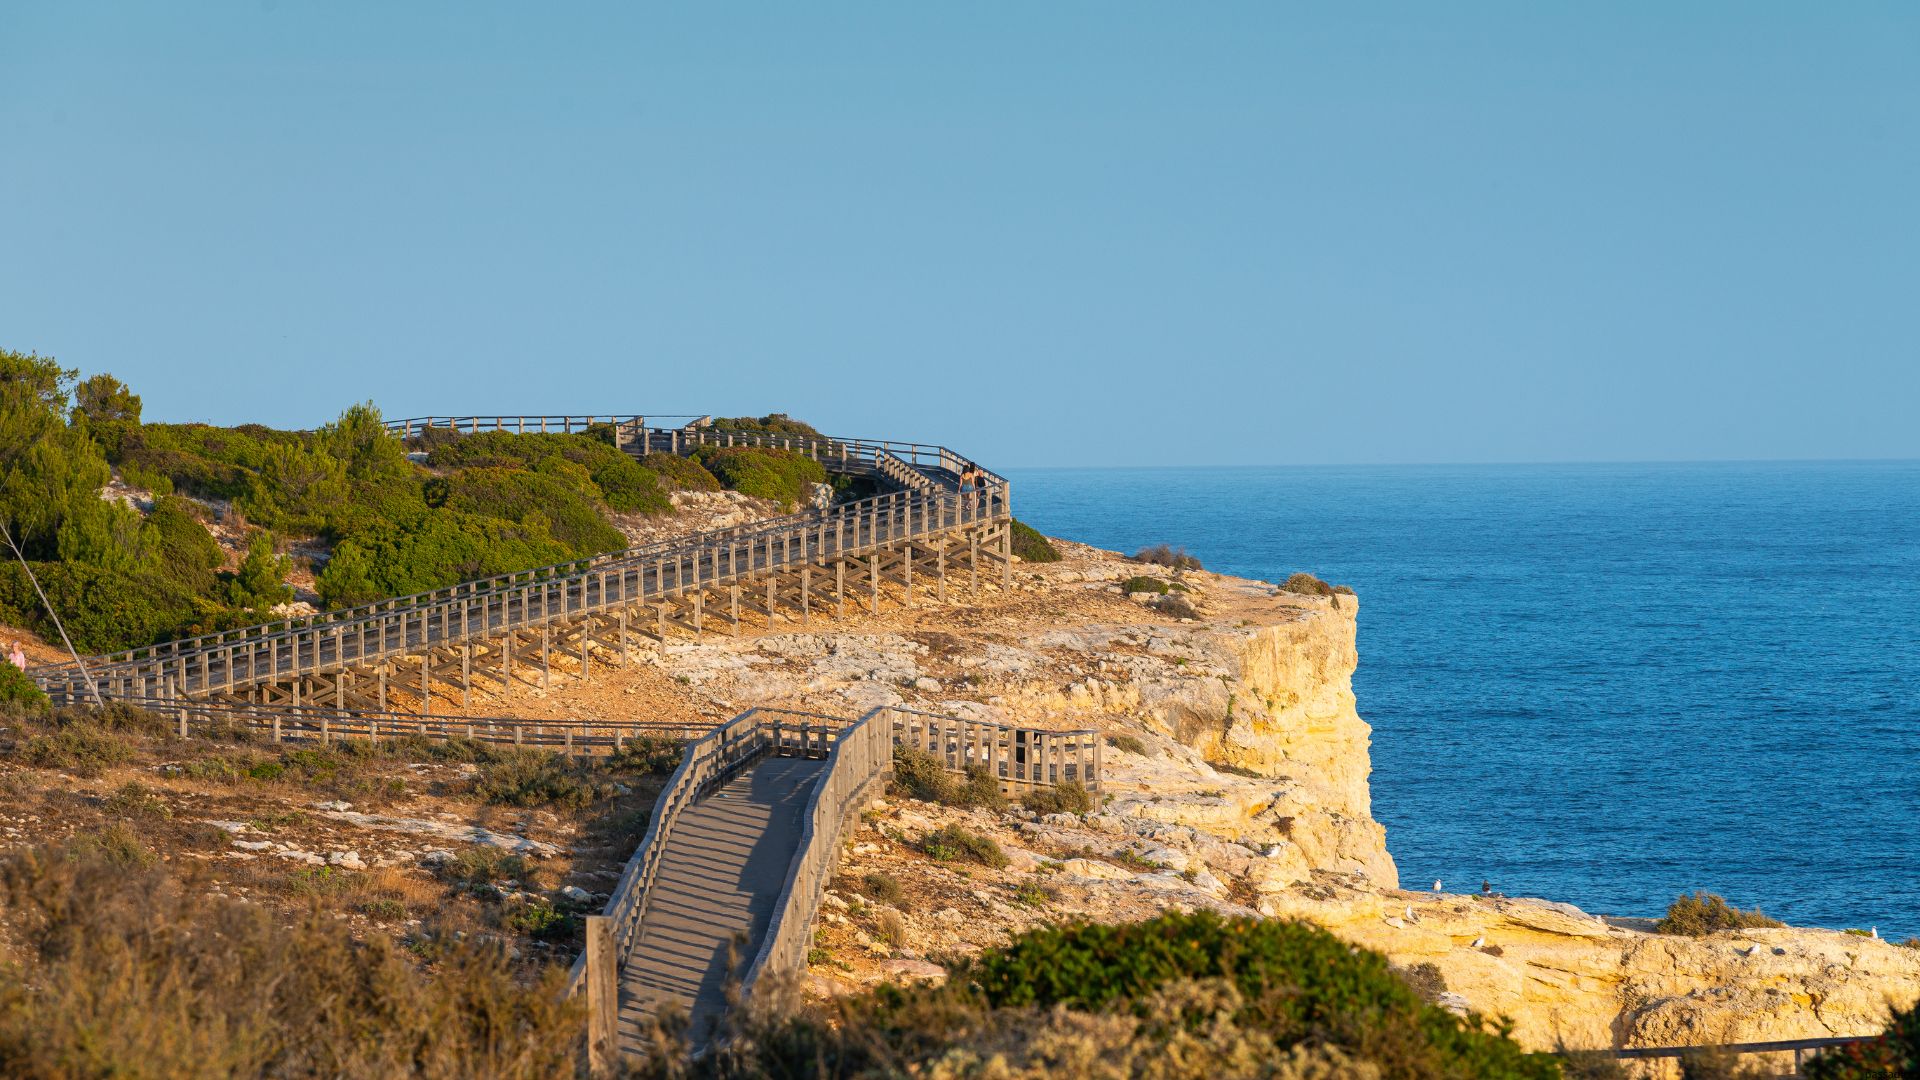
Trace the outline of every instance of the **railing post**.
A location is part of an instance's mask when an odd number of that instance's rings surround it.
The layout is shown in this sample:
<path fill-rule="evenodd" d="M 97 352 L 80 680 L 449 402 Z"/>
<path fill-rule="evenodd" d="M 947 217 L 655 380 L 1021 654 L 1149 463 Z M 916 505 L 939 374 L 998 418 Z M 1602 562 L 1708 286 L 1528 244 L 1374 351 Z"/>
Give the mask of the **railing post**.
<path fill-rule="evenodd" d="M 619 1060 L 617 1021 L 618 1009 L 618 963 L 615 953 L 612 918 L 604 915 L 589 915 L 585 917 L 584 990 L 587 1000 L 588 1026 L 588 1063 L 591 1074 L 596 1077 L 611 1075 Z"/>

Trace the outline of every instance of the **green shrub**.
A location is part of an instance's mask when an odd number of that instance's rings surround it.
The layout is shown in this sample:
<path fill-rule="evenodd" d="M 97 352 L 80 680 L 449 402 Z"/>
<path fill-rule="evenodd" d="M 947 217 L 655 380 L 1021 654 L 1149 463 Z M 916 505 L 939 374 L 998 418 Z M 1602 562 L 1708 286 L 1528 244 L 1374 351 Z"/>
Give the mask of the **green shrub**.
<path fill-rule="evenodd" d="M 604 759 L 603 768 L 612 773 L 663 776 L 670 774 L 680 766 L 685 757 L 685 747 L 677 740 L 662 736 L 640 736 L 627 739 L 621 747 Z"/>
<path fill-rule="evenodd" d="M 918 748 L 896 744 L 893 753 L 894 772 L 893 788 L 911 798 L 945 804 L 954 803 L 958 785 L 953 774 L 947 771 L 940 758 L 930 752 Z"/>
<path fill-rule="evenodd" d="M 543 526 L 530 526 L 454 511 L 424 512 L 414 521 L 385 523 L 358 533 L 335 549 L 332 560 L 318 578 L 317 587 L 327 604 L 342 605 L 433 590 L 465 581 L 565 562 L 577 557 L 576 553 L 550 536 Z"/>
<path fill-rule="evenodd" d="M 675 490 L 718 491 L 722 486 L 719 480 L 699 463 L 691 458 L 663 452 L 645 454 L 640 463 L 659 476 L 662 482 Z"/>
<path fill-rule="evenodd" d="M 195 593 L 204 593 L 214 585 L 216 572 L 224 561 L 225 553 L 200 519 L 197 506 L 183 498 L 167 496 L 159 498 L 144 524 L 145 546 L 155 555 L 158 571 L 172 578 Z"/>
<path fill-rule="evenodd" d="M 128 735 L 82 721 L 59 724 L 50 730 L 29 736 L 20 750 L 20 760 L 34 767 L 66 769 L 80 776 L 96 776 L 110 767 L 126 763 L 134 759 L 137 748 Z"/>
<path fill-rule="evenodd" d="M 1016 902 L 1029 907 L 1044 908 L 1058 901 L 1060 894 L 1058 889 L 1042 883 L 1029 881 L 1021 883 L 1016 889 L 1014 898 Z"/>
<path fill-rule="evenodd" d="M 1108 745 L 1120 750 L 1145 757 L 1152 756 L 1148 746 L 1138 737 L 1127 734 L 1120 735 L 1107 735 L 1106 740 Z"/>
<path fill-rule="evenodd" d="M 1725 930 L 1780 927 L 1784 924 L 1765 916 L 1758 908 L 1748 911 L 1731 907 L 1720 895 L 1697 891 L 1690 895 L 1683 894 L 1673 901 L 1664 917 L 1654 926 L 1657 933 L 1699 937 Z"/>
<path fill-rule="evenodd" d="M 525 858 L 491 846 L 477 846 L 464 849 L 438 867 L 437 872 L 443 880 L 469 887 L 488 884 L 504 880 L 524 881 L 531 874 L 532 866 Z"/>
<path fill-rule="evenodd" d="M 502 755 L 500 760 L 483 766 L 473 783 L 474 794 L 488 803 L 527 807 L 550 806 L 568 810 L 578 810 L 614 795 L 612 784 L 592 779 L 583 768 L 547 751 L 522 750 Z"/>
<path fill-rule="evenodd" d="M 545 899 L 536 898 L 524 902 L 506 912 L 500 922 L 506 928 L 539 940 L 550 941 L 571 939 L 580 921 L 570 913 L 560 911 Z"/>
<path fill-rule="evenodd" d="M 1068 782 L 1037 789 L 1024 796 L 1022 803 L 1027 810 L 1042 814 L 1059 813 L 1082 814 L 1090 813 L 1094 807 L 1093 795 L 1085 786 L 1077 782 Z"/>
<path fill-rule="evenodd" d="M 1162 579 L 1149 576 L 1136 575 L 1125 580 L 1121 585 L 1121 591 L 1126 594 L 1144 593 L 1165 594 L 1170 591 L 1170 584 Z"/>
<path fill-rule="evenodd" d="M 1133 561 L 1180 570 L 1201 570 L 1202 566 L 1199 560 L 1182 549 L 1160 544 L 1139 549 L 1132 557 Z"/>
<path fill-rule="evenodd" d="M 1005 867 L 1010 860 L 991 837 L 969 831 L 958 825 L 950 824 L 926 836 L 921 843 L 921 850 L 936 861 L 969 861 L 996 869 Z"/>
<path fill-rule="evenodd" d="M 1313 926 L 1201 914 L 1120 926 L 1072 925 L 1028 932 L 955 968 L 943 986 L 885 986 L 823 1005 L 824 1016 L 771 1013 L 747 1020 L 706 1076 L 994 1076 L 1017 1080 L 1079 1074 L 1096 1066 L 1105 1077 L 1367 1077 L 1376 1080 L 1546 1080 L 1562 1075 L 1551 1056 L 1527 1054 L 1508 1037 L 1508 1026 L 1457 1016 L 1423 1002 L 1377 954 L 1354 947 Z"/>
<path fill-rule="evenodd" d="M 259 530 L 250 537 L 247 554 L 234 574 L 227 578 L 227 596 L 229 603 L 236 607 L 262 611 L 291 600 L 294 590 L 284 582 L 292 567 L 290 558 L 276 555 L 272 535 Z"/>
<path fill-rule="evenodd" d="M 1301 595 L 1318 596 L 1335 596 L 1333 587 L 1312 574 L 1304 572 L 1298 572 L 1291 575 L 1279 587 L 1280 591 Z"/>
<path fill-rule="evenodd" d="M 692 457 L 729 488 L 751 496 L 767 499 L 790 509 L 807 502 L 811 495 L 812 485 L 825 483 L 827 475 L 823 466 L 807 457 L 785 450 L 754 447 L 728 447 L 702 446 Z"/>
<path fill-rule="evenodd" d="M 624 535 L 608 523 L 586 495 L 557 475 L 506 468 L 473 468 L 459 471 L 429 487 L 428 504 L 458 512 L 513 521 L 532 531 L 546 533 L 577 557 L 619 550 L 627 546 Z"/>
<path fill-rule="evenodd" d="M 431 449 L 429 464 L 437 468 L 514 466 L 531 470 L 556 457 L 584 469 L 594 488 L 588 494 L 604 502 L 610 509 L 621 512 L 658 513 L 671 512 L 671 502 L 656 473 L 606 442 L 582 434 L 518 434 L 486 431 L 450 441 Z"/>
<path fill-rule="evenodd" d="M 168 818 L 172 816 L 170 808 L 154 791 L 137 782 L 129 782 L 124 784 L 102 802 L 102 809 L 115 816 L 133 818 Z"/>
<path fill-rule="evenodd" d="M 47 709 L 50 700 L 25 673 L 4 660 L 0 660 L 0 704 L 9 704 L 22 707 L 29 712 Z"/>
<path fill-rule="evenodd" d="M 795 419 L 784 413 L 774 413 L 760 417 L 714 418 L 707 426 L 707 430 L 718 432 L 743 432 L 773 435 L 787 435 L 819 439 L 825 437 L 811 425 Z"/>
<path fill-rule="evenodd" d="M 1063 556 L 1042 533 L 1015 519 L 1011 524 L 1012 552 L 1024 561 L 1034 563 L 1048 563 L 1060 561 Z"/>
<path fill-rule="evenodd" d="M 78 857 L 98 859 L 112 866 L 125 869 L 150 867 L 159 861 L 159 856 L 140 837 L 134 830 L 123 822 L 114 822 L 96 830 L 84 831 L 76 834 L 69 843 L 70 850 Z"/>
<path fill-rule="evenodd" d="M 898 907 L 905 901 L 905 892 L 900 882 L 893 876 L 884 872 L 875 871 L 865 874 L 859 883 L 859 891 L 869 899 Z"/>

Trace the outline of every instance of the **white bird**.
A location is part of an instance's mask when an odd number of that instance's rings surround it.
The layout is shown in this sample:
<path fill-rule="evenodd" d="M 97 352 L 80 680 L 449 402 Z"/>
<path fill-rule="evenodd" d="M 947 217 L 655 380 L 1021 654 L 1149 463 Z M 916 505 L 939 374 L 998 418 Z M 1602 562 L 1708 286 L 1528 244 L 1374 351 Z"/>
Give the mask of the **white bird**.
<path fill-rule="evenodd" d="M 1878 939 L 1877 926 L 1870 927 L 1870 937 L 1874 939 Z"/>
<path fill-rule="evenodd" d="M 1478 949 L 1485 945 L 1485 937 L 1484 935 L 1476 937 L 1470 946 L 1471 948 Z"/>
<path fill-rule="evenodd" d="M 1433 884 L 1432 891 L 1437 892 L 1442 891 L 1442 881 L 1437 878 Z"/>
<path fill-rule="evenodd" d="M 1743 950 L 1736 949 L 1742 956 L 1749 957 L 1755 954 L 1758 950 L 1760 946 L 1758 944 L 1754 944 Z"/>
<path fill-rule="evenodd" d="M 1409 921 L 1417 921 L 1417 918 L 1412 907 L 1409 904 L 1405 909 L 1405 918 Z"/>

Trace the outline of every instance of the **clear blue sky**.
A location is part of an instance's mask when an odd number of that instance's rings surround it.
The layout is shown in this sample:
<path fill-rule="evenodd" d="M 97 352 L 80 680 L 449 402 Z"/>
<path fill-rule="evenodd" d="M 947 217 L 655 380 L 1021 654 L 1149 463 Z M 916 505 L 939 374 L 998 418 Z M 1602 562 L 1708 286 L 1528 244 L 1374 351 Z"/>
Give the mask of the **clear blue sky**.
<path fill-rule="evenodd" d="M 1004 465 L 1859 457 L 1920 456 L 1920 4 L 1902 3 L 1339 4 L 393 5 L 367 3 L 121 4 L 0 0 L 0 342 L 133 382 L 154 418 L 311 425 L 368 396 L 395 413 L 786 410 L 843 433 L 937 438 Z"/>

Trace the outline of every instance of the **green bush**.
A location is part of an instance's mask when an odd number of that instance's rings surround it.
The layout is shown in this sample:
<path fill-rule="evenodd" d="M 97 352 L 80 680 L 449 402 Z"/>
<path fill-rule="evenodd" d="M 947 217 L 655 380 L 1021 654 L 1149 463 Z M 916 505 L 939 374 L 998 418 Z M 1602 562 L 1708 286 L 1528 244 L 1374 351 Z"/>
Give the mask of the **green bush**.
<path fill-rule="evenodd" d="M 921 842 L 921 851 L 937 861 L 969 861 L 996 869 L 1005 867 L 1011 861 L 991 837 L 967 830 L 958 825 L 950 824 L 927 835 Z"/>
<path fill-rule="evenodd" d="M 893 752 L 894 766 L 893 787 L 910 798 L 950 805 L 954 801 L 958 786 L 953 774 L 947 771 L 940 758 L 929 752 L 918 748 L 896 744 Z"/>
<path fill-rule="evenodd" d="M 685 757 L 685 747 L 678 741 L 667 737 L 641 736 L 628 739 L 602 762 L 604 770 L 610 773 L 663 776 L 671 774 L 681 765 Z"/>
<path fill-rule="evenodd" d="M 429 464 L 437 468 L 518 466 L 530 470 L 555 457 L 584 468 L 594 487 L 593 496 L 618 512 L 659 513 L 670 512 L 672 507 L 658 475 L 622 451 L 587 435 L 486 432 L 465 436 L 438 446 L 430 452 Z"/>
<path fill-rule="evenodd" d="M 1106 737 L 1107 744 L 1117 749 L 1145 757 L 1153 756 L 1148 746 L 1138 737 L 1128 734 L 1110 735 Z"/>
<path fill-rule="evenodd" d="M 613 784 L 594 779 L 586 770 L 553 753 L 535 750 L 522 750 L 503 754 L 500 760 L 483 766 L 473 782 L 473 794 L 489 803 L 526 807 L 549 806 L 567 810 L 579 810 L 614 795 Z"/>
<path fill-rule="evenodd" d="M 1136 575 L 1125 580 L 1121 585 L 1121 591 L 1126 594 L 1143 593 L 1165 594 L 1170 591 L 1170 584 L 1162 579 L 1148 576 Z"/>
<path fill-rule="evenodd" d="M 1199 913 L 1122 926 L 1074 924 L 1022 933 L 1007 946 L 956 964 L 942 986 L 885 986 L 823 1005 L 825 1015 L 769 1014 L 748 1021 L 701 1066 L 701 1076 L 991 1076 L 1020 1080 L 1078 1074 L 1096 1068 L 1113 1077 L 1366 1077 L 1372 1080 L 1546 1080 L 1562 1075 L 1553 1057 L 1528 1054 L 1508 1037 L 1508 1026 L 1454 1015 L 1424 1002 L 1378 956 L 1311 926 Z M 1046 903 L 1045 890 L 1035 890 L 1023 902 Z"/>
<path fill-rule="evenodd" d="M 1654 926 L 1657 933 L 1699 937 L 1725 930 L 1780 927 L 1784 924 L 1765 916 L 1758 908 L 1748 911 L 1731 907 L 1720 895 L 1699 891 L 1689 895 L 1683 894 L 1673 901 L 1664 917 Z"/>
<path fill-rule="evenodd" d="M 552 538 L 541 524 L 525 525 L 477 515 L 444 510 L 424 512 L 413 520 L 384 523 L 361 532 L 342 542 L 317 580 L 317 589 L 328 605 L 349 605 L 379 598 L 425 592 L 465 581 L 565 562 L 578 558 L 574 551 Z"/>
<path fill-rule="evenodd" d="M 0 703 L 20 706 L 30 711 L 39 711 L 48 707 L 49 699 L 25 673 L 10 663 L 0 659 Z"/>
<path fill-rule="evenodd" d="M 234 574 L 227 578 L 227 601 L 234 606 L 262 612 L 292 599 L 294 590 L 284 582 L 291 569 L 291 559 L 276 555 L 272 535 L 260 530 L 250 537 L 247 554 Z"/>
<path fill-rule="evenodd" d="M 1499 1029 L 1489 1030 L 1476 1019 L 1463 1020 L 1422 1000 L 1379 954 L 1359 949 L 1312 924 L 1248 918 L 1227 919 L 1205 910 L 1190 915 L 1168 914 L 1146 922 L 1118 925 L 1079 923 L 1032 931 L 955 969 L 954 979 L 974 984 L 992 1007 L 1063 1005 L 1096 1010 L 1136 1002 L 1174 980 L 1229 979 L 1260 1014 L 1259 1021 L 1298 1040 L 1318 1035 L 1365 1045 L 1367 1033 L 1398 1036 L 1414 1044 L 1401 1050 L 1440 1066 L 1414 1075 L 1556 1077 L 1559 1070 L 1549 1057 L 1527 1055 Z"/>
<path fill-rule="evenodd" d="M 157 500 L 143 527 L 145 533 L 144 546 L 154 555 L 159 572 L 171 577 L 193 592 L 202 593 L 211 588 L 216 578 L 215 573 L 224 561 L 225 553 L 201 521 L 197 505 L 179 497 L 167 496 Z"/>
<path fill-rule="evenodd" d="M 529 531 L 547 533 L 576 557 L 620 550 L 628 546 L 624 536 L 607 521 L 583 493 L 554 475 L 509 468 L 473 468 L 461 470 L 442 481 L 429 485 L 428 503 L 459 513 L 503 519 L 517 523 Z"/>
<path fill-rule="evenodd" d="M 641 464 L 655 473 L 668 486 L 677 490 L 710 491 L 720 490 L 722 486 L 719 480 L 698 462 L 690 458 L 663 452 L 653 452 L 641 459 Z"/>
<path fill-rule="evenodd" d="M 1090 813 L 1094 807 L 1093 795 L 1085 786 L 1077 782 L 1068 782 L 1037 789 L 1027 794 L 1021 804 L 1028 810 L 1042 814 L 1059 813 L 1082 814 Z"/>
<path fill-rule="evenodd" d="M 869 899 L 898 907 L 905 901 L 905 892 L 900 882 L 893 876 L 883 872 L 876 871 L 865 874 L 858 885 L 859 891 Z"/>
<path fill-rule="evenodd" d="M 1312 574 L 1304 572 L 1298 572 L 1291 575 L 1279 587 L 1281 591 L 1300 595 L 1319 596 L 1335 596 L 1334 588 Z"/>
<path fill-rule="evenodd" d="M 790 509 L 805 503 L 810 498 L 812 485 L 825 483 L 827 475 L 823 465 L 792 451 L 754 447 L 727 447 L 703 446 L 694 453 L 693 458 L 729 488 L 751 496 L 768 499 Z"/>
<path fill-rule="evenodd" d="M 88 653 L 102 653 L 191 635 L 217 605 L 198 597 L 182 582 L 148 569 L 125 572 L 77 563 L 34 563 L 33 570 L 77 648 Z M 0 563 L 0 619 L 31 629 L 46 639 L 57 639 L 57 631 L 47 616 L 18 562 Z"/>
<path fill-rule="evenodd" d="M 1011 523 L 1013 553 L 1024 561 L 1034 563 L 1048 563 L 1060 561 L 1063 557 L 1045 536 L 1022 522 L 1016 520 Z"/>
<path fill-rule="evenodd" d="M 825 437 L 811 425 L 795 419 L 784 413 L 774 413 L 760 417 L 715 418 L 707 426 L 707 430 L 719 432 L 743 432 L 773 435 L 787 435 L 820 439 Z"/>
<path fill-rule="evenodd" d="M 1164 544 L 1141 548 L 1132 557 L 1133 561 L 1180 570 L 1202 570 L 1201 562 L 1181 548 L 1177 548 Z"/>

